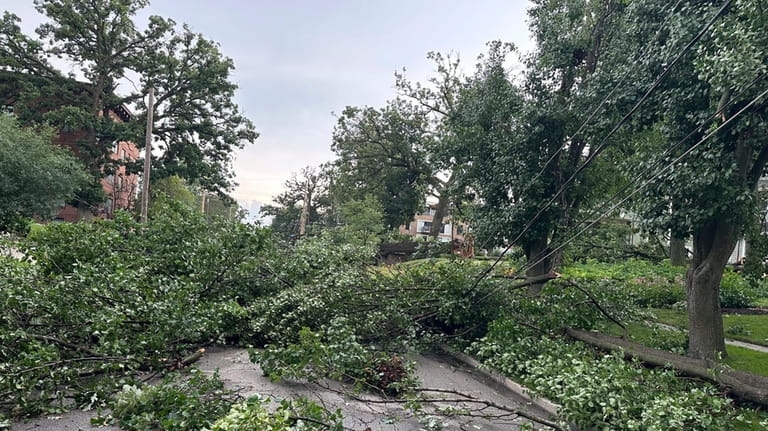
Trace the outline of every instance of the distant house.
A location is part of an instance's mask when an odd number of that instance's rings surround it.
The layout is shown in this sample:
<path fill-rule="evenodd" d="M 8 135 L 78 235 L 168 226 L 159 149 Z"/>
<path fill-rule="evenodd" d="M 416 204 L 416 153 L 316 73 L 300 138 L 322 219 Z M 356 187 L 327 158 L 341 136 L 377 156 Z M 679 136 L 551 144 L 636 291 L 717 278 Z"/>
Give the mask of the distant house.
<path fill-rule="evenodd" d="M 416 214 L 411 222 L 398 228 L 401 234 L 410 235 L 416 237 L 428 237 L 434 221 L 434 217 L 436 209 L 436 205 L 429 204 L 424 211 Z M 461 243 L 464 242 L 468 227 L 467 224 L 460 222 L 456 223 L 450 215 L 443 218 L 441 222 L 441 229 L 437 239 L 443 242 L 457 241 Z"/>
<path fill-rule="evenodd" d="M 138 175 L 127 173 L 124 163 L 115 169 L 115 173 L 102 178 L 101 182 L 105 196 L 105 201 L 91 204 L 88 208 L 79 208 L 69 205 L 63 206 L 55 216 L 53 220 L 72 222 L 95 215 L 104 218 L 112 218 L 116 209 L 131 209 L 135 200 L 138 189 L 139 179 Z M 2 82 L 0 86 L 0 106 L 5 112 L 13 114 L 15 110 L 15 106 L 23 90 L 20 85 L 13 85 L 19 82 L 17 73 L 0 71 Z M 83 158 L 79 151 L 78 142 L 86 137 L 86 132 L 77 130 L 61 129 L 52 143 L 69 149 L 79 158 Z M 118 160 L 122 162 L 131 162 L 139 159 L 139 151 L 134 143 L 127 141 L 113 142 L 109 157 L 113 160 Z M 132 115 L 126 106 L 118 106 L 111 109 L 109 114 L 114 121 L 121 122 L 131 121 Z M 36 100 L 32 108 L 37 112 L 46 112 L 64 104 L 64 102 L 55 100 Z M 86 84 L 79 83 L 71 80 L 67 80 L 67 85 L 81 86 L 85 89 Z"/>

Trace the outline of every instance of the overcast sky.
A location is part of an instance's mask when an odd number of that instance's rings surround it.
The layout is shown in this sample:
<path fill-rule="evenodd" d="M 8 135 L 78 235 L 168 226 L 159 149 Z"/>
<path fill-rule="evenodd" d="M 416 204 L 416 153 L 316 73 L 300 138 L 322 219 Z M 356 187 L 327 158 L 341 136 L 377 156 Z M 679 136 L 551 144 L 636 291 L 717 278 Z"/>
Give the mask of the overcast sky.
<path fill-rule="evenodd" d="M 290 175 L 308 165 L 317 165 L 333 158 L 330 146 L 335 117 L 347 105 L 380 106 L 395 95 L 393 73 L 405 67 L 411 80 L 422 80 L 431 75 L 433 64 L 425 58 L 428 51 L 456 52 L 469 67 L 491 39 L 513 42 L 523 51 L 531 49 L 526 23 L 527 0 L 384 0 L 154 0 L 136 20 L 142 28 L 148 16 L 153 14 L 171 18 L 220 43 L 222 52 L 234 60 L 236 67 L 233 78 L 240 87 L 236 99 L 242 110 L 255 124 L 261 136 L 255 143 L 238 152 L 234 166 L 239 187 L 232 193 L 239 201 L 269 202 Z M 30 0 L 3 0 L 4 8 L 22 17 L 22 28 L 30 33 L 41 21 Z"/>

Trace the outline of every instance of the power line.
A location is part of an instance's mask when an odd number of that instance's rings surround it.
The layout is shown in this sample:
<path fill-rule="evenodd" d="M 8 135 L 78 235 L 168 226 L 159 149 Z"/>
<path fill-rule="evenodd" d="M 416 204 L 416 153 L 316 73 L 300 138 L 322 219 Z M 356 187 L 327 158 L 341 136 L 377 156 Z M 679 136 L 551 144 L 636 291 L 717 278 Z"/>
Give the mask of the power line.
<path fill-rule="evenodd" d="M 724 104 L 704 120 L 700 125 L 689 132 L 686 136 L 676 143 L 665 150 L 654 162 L 650 167 L 646 168 L 643 172 L 636 176 L 623 187 L 600 205 L 599 208 L 601 208 L 608 204 L 625 192 L 635 183 L 641 179 L 644 173 L 648 173 L 664 162 L 665 158 L 671 154 L 679 147 L 689 139 L 699 132 L 711 121 L 715 119 L 719 116 L 742 96 L 746 94 L 751 87 L 762 79 L 768 76 L 768 72 L 764 72 L 751 81 L 750 83 L 735 95 L 731 97 L 730 101 Z M 591 217 L 591 214 L 573 227 L 574 230 L 588 221 Z"/>
<path fill-rule="evenodd" d="M 768 89 L 766 89 L 752 100 L 735 114 L 729 118 L 716 128 L 707 134 L 700 140 L 649 178 L 633 191 L 611 207 L 603 212 L 594 220 L 544 256 L 532 263 L 529 263 L 514 273 L 518 274 L 529 269 L 542 262 L 565 247 L 600 221 L 612 213 L 633 196 L 645 188 L 652 183 L 664 173 L 673 167 L 682 159 L 687 156 L 719 131 L 741 115 L 763 97 L 768 95 Z M 478 301 L 481 302 L 485 301 L 489 296 L 495 292 L 495 288 Z M 702 127 L 698 125 L 694 132 Z M 688 140 L 688 136 L 683 139 Z"/>

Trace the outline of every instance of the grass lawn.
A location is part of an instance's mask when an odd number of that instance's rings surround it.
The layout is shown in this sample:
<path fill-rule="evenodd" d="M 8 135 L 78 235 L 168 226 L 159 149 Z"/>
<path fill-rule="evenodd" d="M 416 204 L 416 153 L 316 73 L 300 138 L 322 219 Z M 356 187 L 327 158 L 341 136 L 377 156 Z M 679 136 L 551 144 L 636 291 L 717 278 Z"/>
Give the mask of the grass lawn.
<path fill-rule="evenodd" d="M 768 315 L 724 315 L 723 318 L 727 338 L 768 346 Z M 680 328 L 687 328 L 687 315 L 685 312 L 666 309 L 652 309 L 651 311 L 655 314 L 660 322 Z"/>
<path fill-rule="evenodd" d="M 768 354 L 741 347 L 728 345 L 726 348 L 729 356 L 725 359 L 724 363 L 734 369 L 746 371 L 759 375 L 768 376 Z"/>

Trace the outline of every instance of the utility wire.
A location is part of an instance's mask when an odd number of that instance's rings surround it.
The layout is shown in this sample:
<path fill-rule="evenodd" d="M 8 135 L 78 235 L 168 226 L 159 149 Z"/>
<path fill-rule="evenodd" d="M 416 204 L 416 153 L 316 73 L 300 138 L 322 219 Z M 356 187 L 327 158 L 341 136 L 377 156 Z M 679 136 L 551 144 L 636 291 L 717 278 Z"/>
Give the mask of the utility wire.
<path fill-rule="evenodd" d="M 726 0 L 715 14 L 698 33 L 675 57 L 655 80 L 642 97 L 633 107 L 609 132 L 595 149 L 565 182 L 556 193 L 536 214 L 533 218 L 528 221 L 521 231 L 508 245 L 501 253 L 494 263 L 477 277 L 469 291 L 474 290 L 480 282 L 491 272 L 504 256 L 523 236 L 552 204 L 563 194 L 567 187 L 573 183 L 576 177 L 588 167 L 608 146 L 608 141 L 641 106 L 668 75 L 672 69 L 691 49 L 705 34 L 734 0 Z"/>
<path fill-rule="evenodd" d="M 749 89 L 762 79 L 768 76 L 768 72 L 764 72 L 751 81 L 750 83 L 735 95 L 731 97 L 729 101 L 705 119 L 699 126 L 695 128 L 687 135 L 679 141 L 665 150 L 654 162 L 653 164 L 631 180 L 621 189 L 615 193 L 598 207 L 590 210 L 590 214 L 577 224 L 573 226 L 574 230 L 591 219 L 593 212 L 598 211 L 627 191 L 634 184 L 641 180 L 644 174 L 649 173 L 664 162 L 664 160 L 685 142 L 696 134 L 701 132 L 704 127 L 711 121 L 715 119 L 719 116 L 742 96 L 746 94 Z"/>
<path fill-rule="evenodd" d="M 593 110 L 588 118 L 582 122 L 580 126 L 574 134 L 569 139 L 571 141 L 581 134 L 584 129 L 592 120 L 607 102 L 630 75 L 631 67 L 628 67 L 625 73 L 606 96 L 602 100 L 598 106 Z M 646 56 L 651 50 L 654 44 L 661 34 L 664 28 L 673 15 L 674 12 L 683 0 L 678 0 L 678 2 L 672 7 L 664 20 L 658 29 L 654 37 L 644 51 L 636 57 L 635 62 Z M 560 146 L 548 159 L 543 166 L 533 178 L 529 181 L 519 194 L 524 194 L 528 189 L 544 172 L 549 165 L 565 148 L 565 146 Z"/>
<path fill-rule="evenodd" d="M 755 104 L 759 100 L 768 94 L 768 89 L 766 89 L 752 100 L 735 114 L 729 118 L 716 128 L 707 134 L 695 144 L 654 174 L 654 175 L 618 202 L 608 209 L 602 212 L 598 217 L 558 246 L 545 255 L 534 262 L 526 265 L 514 273 L 518 274 L 542 262 L 561 250 L 600 221 L 612 213 L 633 196 L 638 193 L 652 183 L 663 174 L 674 166 L 681 160 L 687 156 L 719 131 L 741 115 Z M 488 299 L 497 289 L 493 289 L 487 294 L 482 297 L 477 303 L 481 303 Z M 694 131 L 698 130 L 702 126 L 698 126 Z"/>

